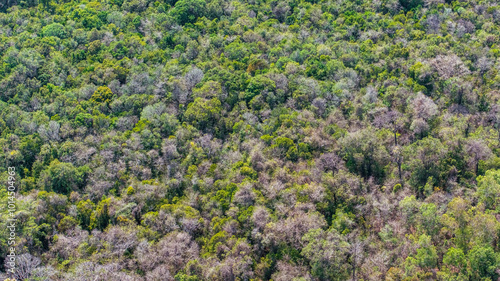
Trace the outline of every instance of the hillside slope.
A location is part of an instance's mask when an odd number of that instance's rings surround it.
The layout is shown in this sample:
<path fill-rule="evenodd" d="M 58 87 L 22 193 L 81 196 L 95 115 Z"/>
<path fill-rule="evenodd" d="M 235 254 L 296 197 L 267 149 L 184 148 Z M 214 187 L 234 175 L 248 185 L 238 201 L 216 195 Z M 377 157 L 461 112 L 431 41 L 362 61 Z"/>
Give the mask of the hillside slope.
<path fill-rule="evenodd" d="M 16 249 L 18 268 L 14 277 L 20 280 L 342 280 L 497 280 L 500 273 L 500 103 L 500 5 L 498 1 L 388 0 L 367 1 L 357 0 L 234 0 L 104 0 L 98 1 L 10 0 L 0 3 L 0 257 L 2 261 L 10 251 L 7 183 L 13 181 L 18 190 L 16 201 Z M 9 179 L 9 167 L 15 167 L 15 177 Z M 10 265 L 0 263 L 0 272 L 6 272 Z"/>

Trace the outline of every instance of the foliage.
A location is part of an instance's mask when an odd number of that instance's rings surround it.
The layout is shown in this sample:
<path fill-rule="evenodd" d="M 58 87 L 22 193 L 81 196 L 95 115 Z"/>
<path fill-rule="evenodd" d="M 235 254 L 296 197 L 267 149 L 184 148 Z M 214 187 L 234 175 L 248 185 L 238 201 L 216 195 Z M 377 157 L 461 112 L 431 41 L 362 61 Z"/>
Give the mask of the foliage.
<path fill-rule="evenodd" d="M 500 7 L 495 0 L 448 1 L 432 0 L 335 1 L 293 0 L 285 1 L 143 0 L 75 1 L 59 0 L 0 0 L 0 140 L 0 205 L 5 207 L 12 198 L 4 186 L 10 181 L 17 185 L 15 214 L 0 206 L 0 256 L 3 261 L 9 250 L 8 218 L 16 217 L 16 247 L 20 269 L 15 276 L 5 276 L 6 264 L 0 262 L 0 279 L 60 280 L 497 280 L 499 272 L 500 194 Z M 16 167 L 15 176 L 9 175 L 9 167 Z"/>

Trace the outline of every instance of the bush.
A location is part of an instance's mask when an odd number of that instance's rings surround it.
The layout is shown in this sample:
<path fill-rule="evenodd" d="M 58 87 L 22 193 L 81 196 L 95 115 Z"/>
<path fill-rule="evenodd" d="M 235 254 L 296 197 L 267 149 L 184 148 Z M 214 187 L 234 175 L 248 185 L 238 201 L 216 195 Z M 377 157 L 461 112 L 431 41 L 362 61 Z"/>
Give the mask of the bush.
<path fill-rule="evenodd" d="M 62 39 L 66 38 L 66 31 L 64 26 L 58 23 L 54 23 L 44 27 L 42 31 L 43 35 L 43 36 L 48 37 L 52 36 L 57 37 Z"/>

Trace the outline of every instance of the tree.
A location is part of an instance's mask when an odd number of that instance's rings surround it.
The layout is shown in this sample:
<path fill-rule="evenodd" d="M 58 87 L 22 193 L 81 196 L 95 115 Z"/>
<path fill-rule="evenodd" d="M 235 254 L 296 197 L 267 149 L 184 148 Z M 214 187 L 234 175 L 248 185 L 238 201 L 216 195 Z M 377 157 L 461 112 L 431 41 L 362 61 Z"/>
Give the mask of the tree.
<path fill-rule="evenodd" d="M 432 99 L 428 97 L 421 93 L 418 93 L 417 97 L 413 100 L 412 105 L 413 111 L 415 118 L 420 119 L 422 119 L 426 121 L 430 119 L 438 114 L 438 110 L 437 106 Z"/>
<path fill-rule="evenodd" d="M 461 76 L 466 75 L 470 73 L 469 69 L 465 66 L 461 59 L 455 54 L 449 55 L 439 55 L 431 61 L 431 65 L 436 69 L 439 78 L 443 80 L 447 80 L 452 77 L 457 76 Z"/>
<path fill-rule="evenodd" d="M 450 247 L 446 253 L 443 258 L 443 262 L 446 267 L 451 271 L 455 273 L 465 274 L 466 272 L 467 266 L 466 259 L 465 255 L 461 249 Z"/>
<path fill-rule="evenodd" d="M 419 7 L 417 6 L 421 6 L 424 4 L 422 0 L 399 0 L 399 2 L 403 8 L 407 11 L 411 10 L 412 9 Z"/>
<path fill-rule="evenodd" d="M 47 188 L 59 193 L 68 194 L 72 191 L 76 190 L 84 186 L 86 174 L 85 167 L 81 168 L 75 168 L 72 163 L 67 163 L 61 162 L 57 160 L 52 161 L 47 169 L 43 171 L 40 177 L 39 186 L 42 188 Z"/>
<path fill-rule="evenodd" d="M 430 236 L 424 234 L 419 237 L 417 253 L 415 257 L 417 263 L 420 267 L 428 269 L 433 268 L 437 265 L 438 257 L 436 249 L 434 245 L 432 244 Z"/>
<path fill-rule="evenodd" d="M 476 194 L 478 195 L 480 201 L 484 204 L 486 208 L 491 209 L 496 209 L 500 195 L 500 170 L 487 170 L 484 176 L 477 176 L 477 186 L 478 186 Z"/>
<path fill-rule="evenodd" d="M 245 99 L 248 103 L 249 102 L 256 96 L 263 93 L 268 93 L 273 92 L 276 88 L 276 84 L 274 81 L 267 77 L 263 75 L 258 75 L 256 76 L 251 78 L 249 81 L 245 94 Z"/>
<path fill-rule="evenodd" d="M 498 278 L 498 274 L 496 270 L 499 264 L 497 260 L 497 256 L 493 249 L 489 246 L 485 247 L 477 245 L 469 252 L 468 256 L 470 263 L 470 269 L 469 273 L 472 278 L 476 280 L 488 280 L 485 278 L 490 278 L 489 280 L 495 280 Z"/>
<path fill-rule="evenodd" d="M 395 110 L 388 110 L 376 115 L 374 121 L 374 125 L 379 128 L 385 128 L 389 129 L 393 132 L 394 136 L 394 145 L 398 146 L 397 135 L 401 130 L 404 126 L 406 121 L 403 115 L 399 111 Z"/>
<path fill-rule="evenodd" d="M 111 203 L 111 198 L 107 198 L 109 199 L 104 199 L 99 202 L 96 208 L 96 209 L 92 214 L 90 218 L 90 223 L 89 228 L 92 229 L 98 229 L 102 231 L 109 225 L 111 217 L 110 216 L 110 211 L 109 211 Z"/>
<path fill-rule="evenodd" d="M 482 161 L 486 160 L 491 157 L 492 153 L 488 146 L 485 144 L 484 140 L 477 139 L 473 139 L 468 142 L 466 146 L 466 151 L 468 154 L 470 158 L 469 159 L 470 164 L 474 167 L 474 170 L 476 175 L 478 174 L 479 166 L 479 162 Z"/>
<path fill-rule="evenodd" d="M 46 36 L 54 36 L 63 39 L 66 37 L 66 32 L 65 28 L 62 24 L 58 23 L 53 23 L 49 25 L 48 25 L 43 28 L 43 35 Z"/>
<path fill-rule="evenodd" d="M 24 158 L 24 166 L 30 169 L 35 161 L 37 156 L 40 151 L 42 144 L 42 142 L 39 136 L 35 135 L 31 135 L 24 137 L 21 141 L 19 149 Z"/>
<path fill-rule="evenodd" d="M 422 62 L 418 62 L 411 66 L 409 70 L 412 77 L 414 79 L 420 84 L 426 87 L 430 88 L 433 79 L 433 72 L 431 68 L 428 64 L 423 64 Z"/>
<path fill-rule="evenodd" d="M 40 265 L 41 261 L 39 258 L 35 257 L 28 253 L 26 253 L 21 255 L 16 258 L 16 267 L 13 275 L 11 276 L 16 280 L 25 280 L 30 278 L 33 274 L 33 273 L 39 265 Z"/>
<path fill-rule="evenodd" d="M 365 241 L 360 241 L 357 233 L 353 233 L 352 237 L 354 237 L 353 241 L 350 244 L 350 253 L 349 251 L 352 268 L 352 281 L 356 281 L 356 270 L 358 266 L 358 264 L 361 264 L 364 253 L 363 249 L 365 245 Z"/>
<path fill-rule="evenodd" d="M 59 135 L 60 129 L 60 125 L 58 122 L 54 121 L 50 121 L 48 125 L 44 125 L 39 127 L 38 132 L 41 138 L 45 140 L 46 141 L 59 141 L 60 139 Z"/>
<path fill-rule="evenodd" d="M 469 248 L 468 245 L 470 241 L 472 234 L 472 230 L 469 225 L 471 219 L 471 215 L 468 211 L 470 206 L 468 202 L 461 198 L 457 197 L 452 200 L 448 205 L 446 214 L 442 218 L 445 225 L 452 230 L 455 236 L 454 240 L 455 244 L 459 248 L 466 254 Z"/>
<path fill-rule="evenodd" d="M 404 153 L 404 158 L 406 162 L 406 170 L 411 171 L 410 182 L 413 186 L 419 190 L 419 195 L 423 195 L 423 187 L 432 176 L 432 179 L 440 179 L 441 175 L 439 165 L 437 165 L 443 158 L 447 151 L 445 146 L 441 142 L 440 140 L 431 137 L 427 137 L 412 144 L 406 147 Z"/>
<path fill-rule="evenodd" d="M 82 200 L 77 203 L 77 217 L 79 221 L 81 227 L 85 230 L 92 230 L 90 229 L 91 219 L 92 213 L 95 207 L 95 206 L 88 198 L 86 201 Z"/>
<path fill-rule="evenodd" d="M 431 237 L 436 237 L 440 228 L 438 213 L 436 204 L 431 203 L 422 203 L 420 207 L 421 220 L 421 224 L 427 235 Z"/>
<path fill-rule="evenodd" d="M 469 82 L 463 81 L 463 79 L 453 77 L 444 82 L 444 87 L 445 93 L 448 95 L 451 101 L 459 105 L 476 105 L 476 97 L 473 91 L 473 85 Z"/>
<path fill-rule="evenodd" d="M 213 98 L 208 100 L 201 98 L 196 98 L 193 102 L 189 104 L 187 109 L 184 114 L 184 116 L 188 122 L 189 122 L 199 129 L 204 130 L 208 130 L 216 124 L 220 116 L 222 110 L 221 103 L 217 98 Z"/>
<path fill-rule="evenodd" d="M 343 150 L 343 155 L 346 162 L 346 166 L 352 171 L 357 172 L 364 178 L 368 178 L 372 176 L 378 179 L 383 179 L 385 172 L 384 170 L 389 161 L 390 156 L 386 149 L 381 143 L 381 139 L 377 135 L 376 131 L 372 128 L 368 128 L 366 129 L 351 133 L 340 140 Z"/>
<path fill-rule="evenodd" d="M 171 12 L 171 15 L 176 19 L 179 24 L 183 25 L 187 23 L 194 23 L 197 19 L 197 18 L 201 17 L 205 14 L 205 10 L 206 2 L 203 0 L 181 0 L 176 2 L 174 7 Z"/>
<path fill-rule="evenodd" d="M 402 185 L 404 184 L 403 180 L 402 167 L 404 158 L 403 157 L 403 152 L 402 147 L 398 146 L 394 146 L 391 152 L 392 160 L 397 164 L 398 168 L 398 172 L 400 184 Z"/>
<path fill-rule="evenodd" d="M 321 280 L 346 280 L 349 278 L 349 274 L 348 270 L 350 266 L 347 261 L 350 246 L 345 237 L 339 234 L 336 230 L 332 229 L 325 231 L 321 229 L 315 229 L 308 232 L 302 239 L 307 243 L 301 252 L 307 259 L 311 267 L 311 274 Z"/>
<path fill-rule="evenodd" d="M 488 122 L 492 125 L 492 127 L 496 129 L 498 136 L 498 140 L 500 144 L 500 105 L 495 104 L 493 105 L 492 105 L 486 117 Z"/>
<path fill-rule="evenodd" d="M 220 100 L 224 100 L 225 96 L 222 95 L 224 95 L 222 86 L 219 82 L 215 81 L 206 81 L 201 87 L 193 89 L 193 93 L 195 97 L 199 97 L 207 99 L 215 98 L 219 98 Z"/>
<path fill-rule="evenodd" d="M 109 108 L 109 103 L 111 102 L 114 95 L 109 87 L 105 86 L 101 86 L 97 88 L 97 89 L 92 95 L 90 99 L 90 101 L 96 104 L 100 104 L 103 103 L 107 105 Z"/>

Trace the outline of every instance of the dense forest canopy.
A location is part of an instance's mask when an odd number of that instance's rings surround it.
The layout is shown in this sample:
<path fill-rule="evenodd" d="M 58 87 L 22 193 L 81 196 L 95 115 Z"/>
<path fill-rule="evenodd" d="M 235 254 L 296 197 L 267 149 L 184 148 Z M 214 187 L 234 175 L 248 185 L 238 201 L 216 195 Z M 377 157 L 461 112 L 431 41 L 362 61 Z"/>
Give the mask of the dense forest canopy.
<path fill-rule="evenodd" d="M 8 253 L 7 206 L 8 167 L 16 167 L 17 203 L 17 272 L 7 276 L 7 264 L 0 263 L 0 279 L 35 280 L 174 280 L 179 281 L 226 280 L 498 280 L 500 273 L 500 4 L 494 0 L 443 1 L 439 0 L 123 0 L 7 0 L 0 3 L 0 253 L 2 261 Z"/>

